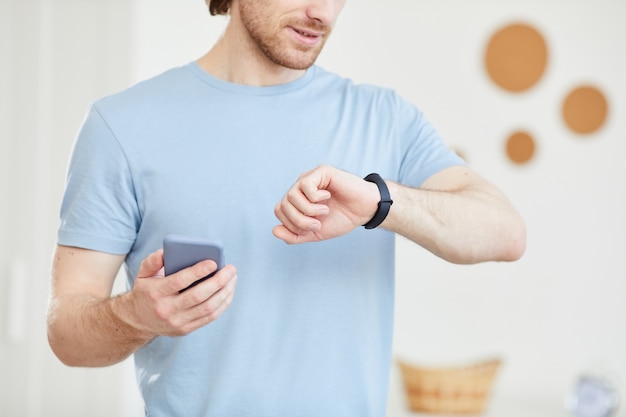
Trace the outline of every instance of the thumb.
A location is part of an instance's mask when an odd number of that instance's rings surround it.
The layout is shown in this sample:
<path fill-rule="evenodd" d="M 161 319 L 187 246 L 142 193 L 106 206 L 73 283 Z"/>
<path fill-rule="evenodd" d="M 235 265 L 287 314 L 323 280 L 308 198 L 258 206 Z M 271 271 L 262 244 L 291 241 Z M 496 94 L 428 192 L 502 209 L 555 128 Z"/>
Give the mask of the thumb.
<path fill-rule="evenodd" d="M 138 271 L 137 278 L 164 277 L 164 272 L 163 249 L 159 249 L 146 257 L 142 262 L 140 266 Z"/>

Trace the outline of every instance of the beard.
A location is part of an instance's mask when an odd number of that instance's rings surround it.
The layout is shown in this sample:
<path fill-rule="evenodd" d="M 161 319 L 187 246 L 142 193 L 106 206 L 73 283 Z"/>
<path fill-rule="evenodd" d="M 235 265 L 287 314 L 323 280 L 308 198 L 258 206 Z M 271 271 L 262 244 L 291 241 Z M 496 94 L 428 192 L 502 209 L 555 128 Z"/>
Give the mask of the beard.
<path fill-rule="evenodd" d="M 256 46 L 269 60 L 278 65 L 295 70 L 305 70 L 313 65 L 322 50 L 326 40 L 331 32 L 331 28 L 312 19 L 294 19 L 287 21 L 279 21 L 273 18 L 263 7 L 258 5 L 258 0 L 242 1 L 240 5 L 240 12 L 241 20 L 251 39 Z M 287 37 L 281 36 L 281 32 L 286 26 L 297 27 L 304 30 L 308 29 L 317 33 L 324 33 L 321 41 L 314 46 L 295 44 Z"/>

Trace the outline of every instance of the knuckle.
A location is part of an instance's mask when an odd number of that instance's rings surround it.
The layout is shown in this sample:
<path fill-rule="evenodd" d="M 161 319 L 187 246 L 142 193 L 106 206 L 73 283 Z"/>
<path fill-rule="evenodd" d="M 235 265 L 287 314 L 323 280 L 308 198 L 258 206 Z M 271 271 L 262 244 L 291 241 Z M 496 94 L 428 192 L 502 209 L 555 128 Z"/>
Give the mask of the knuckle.
<path fill-rule="evenodd" d="M 228 307 L 231 305 L 234 297 L 234 289 L 227 297 L 224 302 L 225 306 Z"/>
<path fill-rule="evenodd" d="M 166 307 L 168 306 L 161 305 L 157 305 L 155 308 L 155 314 L 156 316 L 159 320 L 167 322 L 171 320 L 171 316 L 169 308 Z"/>
<path fill-rule="evenodd" d="M 202 308 L 201 311 L 202 311 L 202 315 L 212 320 L 217 319 L 216 314 L 218 311 L 218 309 L 208 303 L 205 303 Z"/>
<path fill-rule="evenodd" d="M 172 281 L 175 288 L 180 289 L 186 287 L 185 282 L 186 282 L 185 275 L 184 273 L 180 272 L 171 276 Z"/>
<path fill-rule="evenodd" d="M 187 291 L 190 293 L 188 295 L 189 301 L 195 305 L 202 303 L 205 299 L 204 295 L 199 291 L 195 291 L 192 289 L 191 291 Z"/>
<path fill-rule="evenodd" d="M 175 336 L 183 336 L 191 332 L 193 329 L 188 321 L 180 320 L 175 318 L 171 318 L 171 319 L 167 321 L 167 325 L 170 330 L 170 333 Z"/>
<path fill-rule="evenodd" d="M 198 279 L 203 277 L 213 272 L 217 267 L 217 265 L 215 261 L 211 260 L 206 260 L 196 265 L 194 271 Z"/>
<path fill-rule="evenodd" d="M 230 280 L 230 275 L 225 273 L 224 274 L 220 274 L 216 275 L 216 278 L 218 278 L 216 292 L 223 288 L 227 285 Z"/>
<path fill-rule="evenodd" d="M 213 309 L 210 313 L 205 316 L 207 318 L 208 322 L 212 322 L 216 320 L 221 316 L 225 309 L 223 308 L 216 308 L 218 309 Z"/>
<path fill-rule="evenodd" d="M 230 279 L 230 275 L 228 269 L 224 268 L 216 273 L 211 279 L 216 284 L 216 290 L 222 287 L 227 284 L 227 283 Z"/>
<path fill-rule="evenodd" d="M 293 197 L 291 194 L 287 194 L 286 198 L 282 199 L 278 204 L 280 209 L 280 211 L 285 212 L 289 210 L 289 207 L 293 206 L 292 205 Z"/>
<path fill-rule="evenodd" d="M 225 273 L 234 278 L 238 277 L 237 276 L 237 271 L 236 266 L 228 264 L 230 265 L 226 265 L 223 269 L 224 273 Z"/>
<path fill-rule="evenodd" d="M 174 328 L 172 332 L 171 333 L 172 336 L 184 336 L 188 334 L 192 331 L 192 329 L 188 329 L 184 327 L 180 328 Z"/>
<path fill-rule="evenodd" d="M 302 218 L 298 218 L 293 220 L 294 224 L 298 229 L 299 232 L 303 232 L 306 230 L 309 223 L 308 219 L 304 217 Z"/>
<path fill-rule="evenodd" d="M 292 202 L 298 198 L 300 194 L 300 193 L 299 189 L 293 188 L 289 190 L 286 195 L 287 199 L 283 200 L 283 204 L 287 202 L 287 200 L 290 202 Z"/>
<path fill-rule="evenodd" d="M 145 269 L 148 258 L 146 258 L 142 260 L 139 267 L 139 270 L 143 270 Z"/>
<path fill-rule="evenodd" d="M 315 206 L 313 205 L 308 205 L 302 208 L 302 213 L 307 216 L 313 217 L 315 214 Z"/>

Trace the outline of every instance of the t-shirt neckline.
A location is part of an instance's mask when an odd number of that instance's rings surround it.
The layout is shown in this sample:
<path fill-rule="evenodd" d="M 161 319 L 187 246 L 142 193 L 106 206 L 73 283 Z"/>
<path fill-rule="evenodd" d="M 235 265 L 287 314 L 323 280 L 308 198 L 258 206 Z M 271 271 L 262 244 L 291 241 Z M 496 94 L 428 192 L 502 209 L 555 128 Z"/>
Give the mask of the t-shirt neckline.
<path fill-rule="evenodd" d="M 284 84 L 269 86 L 252 86 L 234 83 L 223 80 L 213 76 L 200 67 L 197 62 L 193 61 L 185 66 L 190 70 L 203 82 L 215 88 L 222 90 L 245 95 L 267 96 L 285 94 L 302 88 L 308 84 L 313 78 L 317 70 L 317 66 L 313 66 L 307 70 L 303 76 L 293 81 Z"/>

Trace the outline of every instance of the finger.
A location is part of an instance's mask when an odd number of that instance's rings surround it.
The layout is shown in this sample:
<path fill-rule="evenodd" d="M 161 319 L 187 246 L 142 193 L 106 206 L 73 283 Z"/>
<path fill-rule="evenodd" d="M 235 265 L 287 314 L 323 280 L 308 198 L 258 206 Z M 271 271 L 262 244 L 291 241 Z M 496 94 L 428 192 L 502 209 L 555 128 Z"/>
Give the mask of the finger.
<path fill-rule="evenodd" d="M 227 283 L 227 284 L 214 294 L 207 300 L 190 309 L 186 315 L 186 325 L 182 328 L 183 332 L 187 332 L 192 331 L 209 323 L 215 320 L 221 316 L 231 304 L 234 296 L 237 280 L 236 276 Z"/>
<path fill-rule="evenodd" d="M 214 321 L 220 317 L 227 309 L 231 304 L 234 297 L 234 291 L 226 300 L 226 301 L 219 306 L 212 314 L 202 316 L 188 323 L 187 327 L 185 330 L 185 334 L 189 333 L 202 327 Z"/>
<path fill-rule="evenodd" d="M 288 244 L 295 244 L 315 241 L 319 240 L 314 233 L 310 232 L 305 232 L 300 234 L 294 233 L 287 228 L 283 225 L 277 225 L 272 231 L 273 235 L 277 238 L 282 240 Z"/>
<path fill-rule="evenodd" d="M 307 232 L 319 230 L 321 227 L 321 223 L 318 219 L 304 215 L 286 199 L 283 199 L 277 206 L 275 209 L 275 215 L 287 229 L 296 234 L 302 234 Z"/>
<path fill-rule="evenodd" d="M 137 277 L 140 278 L 154 277 L 157 276 L 162 277 L 163 273 L 162 269 L 164 265 L 163 260 L 163 250 L 159 249 L 158 251 L 152 253 L 145 258 L 141 263 L 138 272 Z"/>
<path fill-rule="evenodd" d="M 320 180 L 317 176 L 307 178 L 303 179 L 300 182 L 299 188 L 305 197 L 311 202 L 316 203 L 327 200 L 331 198 L 331 194 L 328 190 L 324 189 L 327 185 Z"/>
<path fill-rule="evenodd" d="M 217 268 L 217 264 L 212 260 L 205 260 L 195 264 L 190 267 L 181 270 L 166 277 L 167 278 L 164 282 L 165 290 L 168 294 L 176 294 L 180 291 L 188 287 L 195 282 L 213 273 Z"/>
<path fill-rule="evenodd" d="M 298 235 L 292 232 L 283 225 L 279 225 L 274 227 L 272 231 L 273 235 L 277 238 L 282 240 L 288 244 L 293 244 L 297 243 Z"/>
<path fill-rule="evenodd" d="M 209 298 L 193 307 L 189 310 L 190 314 L 190 321 L 206 316 L 214 315 L 221 305 L 225 303 L 230 296 L 234 293 L 238 278 L 235 276 L 217 291 L 212 294 Z"/>
<path fill-rule="evenodd" d="M 289 191 L 285 197 L 287 202 L 288 202 L 300 212 L 305 215 L 310 217 L 321 216 L 328 214 L 329 210 L 328 205 L 311 202 L 300 189 L 295 188 Z"/>
<path fill-rule="evenodd" d="M 185 310 L 189 310 L 204 303 L 229 285 L 234 285 L 237 280 L 236 269 L 231 265 L 227 265 L 210 278 L 195 286 L 183 292 L 177 297 L 176 302 L 179 308 Z"/>

